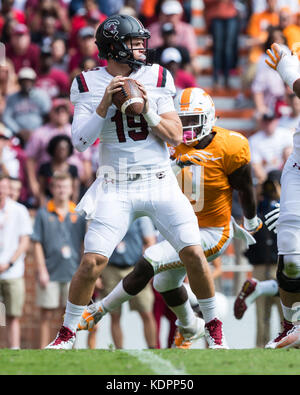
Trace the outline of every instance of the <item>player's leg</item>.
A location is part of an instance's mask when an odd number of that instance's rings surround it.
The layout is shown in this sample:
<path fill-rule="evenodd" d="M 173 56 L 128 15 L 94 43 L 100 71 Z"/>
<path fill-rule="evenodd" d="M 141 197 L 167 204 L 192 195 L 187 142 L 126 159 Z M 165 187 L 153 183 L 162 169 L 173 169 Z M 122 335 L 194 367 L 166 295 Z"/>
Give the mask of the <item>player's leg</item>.
<path fill-rule="evenodd" d="M 251 278 L 246 280 L 243 284 L 239 293 L 234 303 L 234 315 L 236 319 L 241 319 L 248 308 L 258 298 L 262 296 L 274 296 L 278 295 L 279 291 L 278 284 L 277 280 L 273 279 L 270 280 L 260 281 L 255 278 Z"/>
<path fill-rule="evenodd" d="M 83 313 L 78 326 L 78 330 L 92 330 L 95 325 L 101 320 L 106 313 L 111 312 L 118 308 L 123 303 L 130 300 L 132 298 L 145 288 L 154 275 L 154 270 L 151 264 L 143 258 L 138 262 L 137 262 L 132 271 L 122 280 L 118 283 L 108 295 L 99 301 L 87 307 Z"/>
<path fill-rule="evenodd" d="M 202 299 L 201 308 L 199 305 L 199 301 L 189 287 L 187 288 L 183 282 L 186 275 L 186 271 L 181 262 L 178 254 L 168 241 L 165 240 L 150 247 L 145 251 L 144 256 L 153 266 L 156 274 L 154 278 L 154 288 L 161 293 L 170 309 L 174 312 L 178 319 L 176 323 L 179 329 L 176 338 L 177 347 L 183 345 L 185 349 L 191 345 L 191 340 L 195 339 L 199 337 L 200 329 L 199 322 L 195 318 L 194 310 L 192 306 L 202 310 L 207 324 L 215 322 L 215 318 L 217 318 L 217 314 L 214 309 L 214 304 L 212 307 L 209 300 L 207 304 Z M 218 244 L 219 237 L 215 236 L 215 240 L 210 240 L 210 232 L 201 231 L 202 239 L 206 241 L 211 251 L 217 251 L 211 247 Z M 216 347 L 215 342 L 211 341 L 211 347 Z M 208 329 L 211 327 L 208 324 Z"/>
<path fill-rule="evenodd" d="M 191 288 L 199 301 L 214 298 L 215 292 L 214 282 L 211 273 L 209 266 L 203 251 L 200 245 L 184 247 L 179 253 L 180 260 L 184 263 Z"/>
<path fill-rule="evenodd" d="M 80 265 L 71 282 L 64 320 L 62 327 L 56 338 L 47 348 L 54 349 L 71 349 L 75 341 L 77 328 L 83 314 L 93 294 L 96 282 L 107 264 L 108 260 L 116 246 L 124 237 L 132 219 L 131 214 L 130 201 L 128 204 L 111 196 L 111 200 L 107 196 L 98 202 L 98 209 L 93 220 L 90 224 L 84 240 L 84 247 L 85 251 Z"/>
<path fill-rule="evenodd" d="M 166 240 L 147 249 L 145 253 L 145 259 L 140 260 L 129 274 L 104 298 L 100 301 L 92 305 L 87 308 L 89 315 L 82 318 L 79 329 L 87 329 L 91 330 L 94 325 L 108 312 L 113 311 L 121 305 L 125 301 L 129 301 L 135 295 L 143 293 L 143 290 L 153 276 L 155 272 L 162 270 L 164 271 L 177 265 L 182 267 L 182 263 L 178 261 L 179 257 L 175 250 Z M 195 317 L 185 294 L 184 300 L 178 299 L 170 302 L 173 309 L 178 315 L 178 318 L 188 327 L 194 327 Z M 184 267 L 180 272 L 180 280 L 175 282 L 174 288 L 180 285 L 186 274 Z M 190 321 L 186 318 L 182 318 L 187 314 L 191 318 Z M 181 304 L 185 304 L 188 311 L 189 312 L 185 313 L 185 307 Z M 171 269 L 172 277 L 174 281 L 174 271 Z M 167 261 L 171 263 L 169 267 Z"/>
<path fill-rule="evenodd" d="M 194 340 L 196 340 L 205 335 L 204 326 L 204 321 L 195 315 L 188 298 L 188 295 L 184 286 L 182 285 L 186 274 L 185 268 L 180 268 L 178 269 L 171 269 L 157 274 L 154 278 L 153 285 L 156 290 L 160 292 L 169 308 L 177 317 L 176 325 L 178 329 L 175 336 L 174 345 L 179 348 L 189 348 Z"/>
<path fill-rule="evenodd" d="M 284 326 L 283 330 L 278 337 L 271 341 L 265 346 L 268 348 L 287 348 L 300 346 L 300 327 L 299 323 L 300 317 L 300 213 L 300 177 L 298 168 L 294 166 L 295 161 L 291 156 L 286 163 L 281 180 L 281 198 L 280 213 L 277 226 L 278 262 L 277 277 L 281 302 L 284 318 Z"/>
<path fill-rule="evenodd" d="M 283 330 L 275 339 L 270 341 L 266 346 L 266 348 L 289 348 L 293 347 L 300 348 L 300 269 L 300 255 L 290 255 L 279 255 L 278 262 L 277 278 L 279 286 L 279 292 L 281 301 L 281 305 L 284 318 L 283 326 Z"/>
<path fill-rule="evenodd" d="M 153 220 L 160 233 L 169 241 L 178 254 L 182 263 L 184 264 L 192 291 L 196 296 L 206 324 L 207 336 L 207 340 L 212 348 L 227 348 L 226 342 L 224 336 L 222 323 L 218 318 L 214 284 L 213 277 L 203 250 L 201 246 L 201 239 L 197 220 L 192 207 L 188 200 L 179 189 L 177 184 L 178 191 L 175 186 L 171 184 L 170 189 L 172 195 L 172 199 L 165 199 L 155 202 L 156 214 Z"/>
<path fill-rule="evenodd" d="M 198 226 L 197 218 L 190 203 L 179 187 L 175 177 L 170 176 L 161 186 L 160 193 L 160 197 L 149 202 L 149 215 L 153 220 L 154 224 L 167 241 L 171 244 L 178 254 L 186 269 L 190 282 L 191 287 L 198 299 L 214 298 L 214 285 L 209 267 L 201 245 L 201 239 Z"/>
<path fill-rule="evenodd" d="M 265 268 L 265 264 L 255 266 L 252 275 L 254 276 L 250 279 L 247 279 L 243 284 L 235 300 L 234 305 L 234 315 L 236 319 L 241 319 L 250 305 L 259 298 L 263 296 L 274 296 L 279 295 L 278 283 L 276 279 L 272 279 L 261 281 L 260 282 L 260 278 L 265 278 Z M 261 268 L 264 268 L 264 272 L 260 276 Z"/>

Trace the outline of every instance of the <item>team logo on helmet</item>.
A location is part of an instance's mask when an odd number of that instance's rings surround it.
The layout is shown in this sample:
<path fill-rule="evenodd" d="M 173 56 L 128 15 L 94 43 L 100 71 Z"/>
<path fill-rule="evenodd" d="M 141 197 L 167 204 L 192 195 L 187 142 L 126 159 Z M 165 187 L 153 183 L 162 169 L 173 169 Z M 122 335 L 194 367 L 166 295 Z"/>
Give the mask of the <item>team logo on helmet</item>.
<path fill-rule="evenodd" d="M 119 32 L 118 31 L 118 25 L 121 23 L 116 19 L 112 19 L 114 20 L 110 20 L 105 23 L 103 29 L 103 35 L 108 38 L 114 37 L 112 38 L 117 38 Z"/>

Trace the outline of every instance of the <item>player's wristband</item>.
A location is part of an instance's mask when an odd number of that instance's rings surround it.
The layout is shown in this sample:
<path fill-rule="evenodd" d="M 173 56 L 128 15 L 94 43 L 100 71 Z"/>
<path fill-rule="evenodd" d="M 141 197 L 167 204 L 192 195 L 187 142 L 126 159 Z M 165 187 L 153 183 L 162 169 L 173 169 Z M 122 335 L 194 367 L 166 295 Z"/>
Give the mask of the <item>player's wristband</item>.
<path fill-rule="evenodd" d="M 161 117 L 153 110 L 149 109 L 147 113 L 145 114 L 143 114 L 143 116 L 147 123 L 150 127 L 155 127 L 160 123 L 161 119 Z"/>
<path fill-rule="evenodd" d="M 171 164 L 171 165 L 173 172 L 175 175 L 176 176 L 182 171 L 182 167 L 179 166 L 176 162 L 176 160 L 174 160 Z"/>
<path fill-rule="evenodd" d="M 246 219 L 248 218 L 244 217 L 244 226 L 246 230 L 256 229 L 259 224 L 259 221 L 257 216 L 256 216 L 251 219 Z"/>

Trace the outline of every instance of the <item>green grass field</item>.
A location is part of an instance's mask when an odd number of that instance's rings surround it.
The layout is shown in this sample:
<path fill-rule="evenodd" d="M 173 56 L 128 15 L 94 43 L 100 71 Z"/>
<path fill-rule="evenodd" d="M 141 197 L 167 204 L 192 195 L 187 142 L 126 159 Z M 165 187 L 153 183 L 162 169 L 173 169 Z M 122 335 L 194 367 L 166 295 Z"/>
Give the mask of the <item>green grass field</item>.
<path fill-rule="evenodd" d="M 155 375 L 160 374 L 151 368 L 157 363 L 143 363 L 135 356 L 119 350 L 74 350 L 70 351 L 38 350 L 25 350 L 15 351 L 4 349 L 0 351 L 0 375 Z M 295 349 L 285 350 L 268 350 L 258 349 L 236 350 L 179 350 L 169 349 L 167 350 L 146 350 L 142 352 L 151 361 L 151 357 L 163 360 L 162 363 L 171 364 L 176 372 L 181 371 L 188 375 L 300 375 L 300 351 Z"/>

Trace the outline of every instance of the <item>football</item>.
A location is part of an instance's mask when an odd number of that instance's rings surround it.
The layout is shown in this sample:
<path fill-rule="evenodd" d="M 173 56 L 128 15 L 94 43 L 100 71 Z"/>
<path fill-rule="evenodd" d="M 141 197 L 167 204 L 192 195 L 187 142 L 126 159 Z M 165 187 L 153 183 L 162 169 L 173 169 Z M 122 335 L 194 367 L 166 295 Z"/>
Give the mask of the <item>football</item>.
<path fill-rule="evenodd" d="M 134 79 L 126 79 L 123 86 L 121 90 L 113 95 L 113 104 L 123 113 L 130 116 L 139 115 L 142 113 L 144 106 L 144 100 L 142 96 L 142 93 Z"/>

